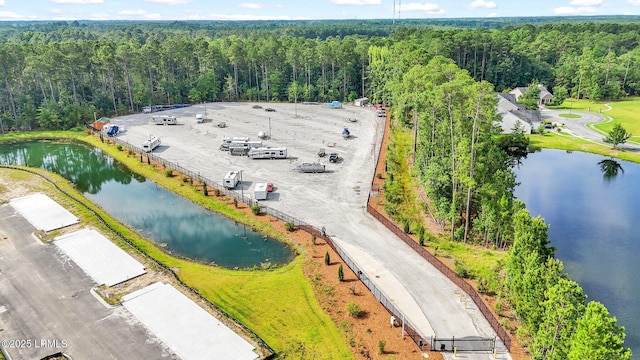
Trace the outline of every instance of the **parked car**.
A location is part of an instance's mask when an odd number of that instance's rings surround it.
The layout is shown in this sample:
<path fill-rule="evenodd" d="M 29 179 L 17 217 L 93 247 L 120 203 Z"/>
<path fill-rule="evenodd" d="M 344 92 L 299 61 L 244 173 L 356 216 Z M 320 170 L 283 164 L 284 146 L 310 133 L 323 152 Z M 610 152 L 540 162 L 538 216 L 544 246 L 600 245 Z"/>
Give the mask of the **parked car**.
<path fill-rule="evenodd" d="M 267 193 L 268 192 L 272 192 L 273 190 L 273 183 L 269 182 L 268 182 L 266 186 Z"/>
<path fill-rule="evenodd" d="M 262 109 L 262 106 L 258 105 L 253 105 L 252 108 L 255 109 Z"/>
<path fill-rule="evenodd" d="M 268 112 L 275 112 L 276 110 L 272 108 L 265 108 L 265 111 Z"/>

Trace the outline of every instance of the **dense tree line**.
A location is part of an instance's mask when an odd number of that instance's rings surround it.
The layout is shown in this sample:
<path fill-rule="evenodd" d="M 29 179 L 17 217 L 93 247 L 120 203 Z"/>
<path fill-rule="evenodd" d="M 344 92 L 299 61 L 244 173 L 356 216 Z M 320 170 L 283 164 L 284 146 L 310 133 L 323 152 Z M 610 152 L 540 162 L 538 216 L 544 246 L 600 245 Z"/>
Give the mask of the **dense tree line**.
<path fill-rule="evenodd" d="M 95 114 L 108 116 L 138 111 L 143 105 L 229 100 L 278 101 L 307 101 L 352 100 L 363 95 L 391 104 L 391 94 L 383 85 L 400 74 L 401 68 L 385 69 L 371 63 L 380 56 L 402 59 L 408 64 L 421 64 L 438 55 L 451 59 L 477 81 L 488 81 L 499 91 L 528 84 L 535 80 L 545 83 L 551 90 L 594 99 L 611 98 L 640 94 L 640 51 L 638 47 L 640 22 L 596 22 L 548 23 L 537 26 L 504 20 L 491 22 L 490 26 L 500 25 L 499 29 L 430 27 L 424 22 L 404 20 L 395 25 L 385 20 L 318 22 L 175 22 L 142 23 L 128 22 L 19 23 L 0 27 L 0 129 L 68 128 L 90 121 Z M 448 24 L 463 24 L 462 20 L 452 21 Z"/>
<path fill-rule="evenodd" d="M 576 359 L 605 359 L 626 360 L 631 359 L 631 350 L 624 347 L 625 332 L 603 305 L 593 301 L 586 303 L 586 296 L 579 285 L 563 274 L 563 263 L 554 258 L 555 249 L 549 246 L 548 227 L 540 217 L 531 218 L 528 212 L 523 209 L 514 214 L 513 221 L 513 245 L 509 251 L 505 267 L 506 273 L 506 286 L 508 297 L 521 324 L 518 335 L 527 342 L 534 359 L 554 360 Z"/>

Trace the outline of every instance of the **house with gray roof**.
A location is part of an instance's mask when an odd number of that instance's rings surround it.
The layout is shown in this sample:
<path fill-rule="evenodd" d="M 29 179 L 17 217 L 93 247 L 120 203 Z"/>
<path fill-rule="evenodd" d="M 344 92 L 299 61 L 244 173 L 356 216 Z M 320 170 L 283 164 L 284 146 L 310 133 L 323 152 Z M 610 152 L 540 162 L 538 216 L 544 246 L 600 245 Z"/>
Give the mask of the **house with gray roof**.
<path fill-rule="evenodd" d="M 553 94 L 542 84 L 538 84 L 538 87 L 540 90 L 538 105 L 544 106 L 548 104 L 553 98 Z M 508 93 L 515 96 L 517 102 L 520 97 L 529 90 L 529 87 L 517 87 L 512 90 Z"/>
<path fill-rule="evenodd" d="M 540 114 L 539 110 L 526 110 L 524 104 L 516 104 L 516 95 L 511 93 L 499 93 L 497 96 L 498 102 L 496 112 L 500 115 L 500 119 L 497 125 L 501 127 L 502 133 L 506 134 L 513 133 L 518 126 L 517 125 L 523 129 L 525 134 L 530 134 L 532 131 L 533 123 L 540 120 Z"/>

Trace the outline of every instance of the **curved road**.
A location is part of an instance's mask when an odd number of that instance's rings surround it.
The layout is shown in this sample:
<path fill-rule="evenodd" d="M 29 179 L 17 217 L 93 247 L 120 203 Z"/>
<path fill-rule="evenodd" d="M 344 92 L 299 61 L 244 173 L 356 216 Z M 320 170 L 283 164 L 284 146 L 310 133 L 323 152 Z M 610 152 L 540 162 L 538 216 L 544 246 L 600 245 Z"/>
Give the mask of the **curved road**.
<path fill-rule="evenodd" d="M 541 116 L 542 120 L 550 120 L 555 123 L 563 125 L 563 134 L 582 139 L 605 146 L 610 147 L 612 146 L 603 140 L 607 134 L 597 129 L 592 125 L 596 123 L 614 121 L 611 117 L 606 115 L 606 112 L 612 108 L 607 104 L 604 105 L 608 108 L 602 114 L 598 114 L 589 112 L 575 111 L 570 111 L 571 114 L 576 114 L 581 116 L 581 118 L 572 119 L 559 116 L 561 114 L 566 114 L 568 110 L 561 110 L 541 109 Z M 640 152 L 640 144 L 633 142 L 628 142 L 618 145 L 618 149 L 629 151 Z"/>

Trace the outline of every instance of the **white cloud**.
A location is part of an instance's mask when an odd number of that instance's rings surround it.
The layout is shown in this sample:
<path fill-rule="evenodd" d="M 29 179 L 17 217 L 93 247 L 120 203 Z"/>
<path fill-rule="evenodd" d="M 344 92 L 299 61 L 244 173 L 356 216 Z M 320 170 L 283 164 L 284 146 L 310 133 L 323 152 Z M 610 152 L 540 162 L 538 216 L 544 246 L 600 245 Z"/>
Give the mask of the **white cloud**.
<path fill-rule="evenodd" d="M 381 0 L 331 0 L 332 3 L 340 5 L 379 5 L 381 4 Z"/>
<path fill-rule="evenodd" d="M 411 3 L 407 4 L 402 4 L 401 9 L 402 12 L 423 12 L 430 15 L 438 15 L 443 14 L 446 12 L 438 6 L 440 5 L 429 3 Z"/>
<path fill-rule="evenodd" d="M 559 7 L 554 9 L 554 13 L 560 15 L 575 15 L 588 13 L 592 13 L 596 12 L 595 8 L 591 7 L 570 7 L 564 6 L 566 7 Z"/>
<path fill-rule="evenodd" d="M 599 6 L 603 4 L 603 0 L 572 0 L 570 4 L 574 6 L 581 7 L 586 7 Z"/>
<path fill-rule="evenodd" d="M 493 1 L 476 0 L 469 4 L 469 8 L 471 9 L 482 8 L 496 8 L 496 3 Z"/>
<path fill-rule="evenodd" d="M 186 4 L 191 2 L 191 0 L 144 0 L 145 2 L 149 2 L 161 4 L 166 5 L 179 5 Z"/>
<path fill-rule="evenodd" d="M 627 0 L 627 3 L 633 6 L 640 6 L 640 0 Z"/>
<path fill-rule="evenodd" d="M 78 5 L 78 4 L 82 5 L 87 4 L 101 4 L 105 1 L 101 0 L 50 0 L 53 2 L 59 4 L 73 4 Z"/>
<path fill-rule="evenodd" d="M 497 14 L 495 13 L 491 13 L 486 16 L 492 18 L 494 17 L 497 17 Z"/>
<path fill-rule="evenodd" d="M 242 3 L 237 6 L 241 8 L 256 9 L 262 9 L 263 7 L 263 5 L 255 3 Z"/>
<path fill-rule="evenodd" d="M 4 0 L 0 0 L 0 6 L 2 6 L 6 3 L 5 2 Z"/>
<path fill-rule="evenodd" d="M 17 20 L 25 18 L 13 12 L 7 11 L 0 11 L 0 20 Z"/>

